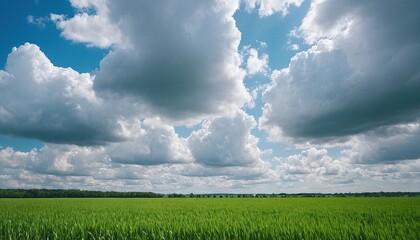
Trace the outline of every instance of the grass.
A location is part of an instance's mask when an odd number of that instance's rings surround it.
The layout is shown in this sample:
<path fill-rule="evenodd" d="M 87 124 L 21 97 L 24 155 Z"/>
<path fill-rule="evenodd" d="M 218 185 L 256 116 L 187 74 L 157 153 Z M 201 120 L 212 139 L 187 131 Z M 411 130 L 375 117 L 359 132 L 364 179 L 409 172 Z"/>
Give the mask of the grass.
<path fill-rule="evenodd" d="M 257 198 L 171 199 L 0 199 L 0 239 L 420 239 L 420 198 L 334 198 Z"/>

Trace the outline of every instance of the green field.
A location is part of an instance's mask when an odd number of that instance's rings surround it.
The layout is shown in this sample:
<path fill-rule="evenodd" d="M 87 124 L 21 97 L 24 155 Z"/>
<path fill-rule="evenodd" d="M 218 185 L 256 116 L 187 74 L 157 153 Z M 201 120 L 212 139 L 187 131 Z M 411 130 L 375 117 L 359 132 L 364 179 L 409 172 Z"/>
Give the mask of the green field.
<path fill-rule="evenodd" d="M 0 239 L 420 239 L 420 197 L 382 198 L 330 198 L 249 198 L 171 199 L 167 198 L 161 199 L 0 199 Z"/>

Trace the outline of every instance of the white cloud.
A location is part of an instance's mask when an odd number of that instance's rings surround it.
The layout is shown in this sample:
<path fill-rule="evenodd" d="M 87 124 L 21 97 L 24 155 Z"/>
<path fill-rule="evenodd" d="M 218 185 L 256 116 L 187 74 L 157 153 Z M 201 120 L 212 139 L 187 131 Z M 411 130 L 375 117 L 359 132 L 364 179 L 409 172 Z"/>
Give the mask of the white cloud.
<path fill-rule="evenodd" d="M 295 54 L 287 68 L 273 72 L 271 85 L 262 96 L 265 103 L 263 116 L 259 125 L 270 134 L 271 139 L 284 142 L 317 144 L 348 141 L 350 136 L 363 133 L 378 127 L 416 121 L 420 116 L 420 71 L 416 64 L 419 60 L 420 43 L 418 41 L 420 34 L 416 29 L 420 21 L 415 10 L 419 3 L 402 4 L 394 1 L 337 1 L 328 0 L 324 1 L 313 1 L 310 9 L 297 31 L 311 46 L 309 50 Z M 395 17 L 389 17 L 391 12 Z"/>
<path fill-rule="evenodd" d="M 96 172 L 101 166 L 105 166 L 108 160 L 103 153 L 103 147 L 80 147 L 72 145 L 65 145 L 47 144 L 40 149 L 41 150 L 35 149 L 29 152 L 24 152 L 16 151 L 9 147 L 5 149 L 0 149 L 0 154 L 1 158 L 0 165 L 5 169 L 10 169 L 30 171 L 34 173 L 41 174 L 63 176 L 90 176 Z"/>
<path fill-rule="evenodd" d="M 206 121 L 203 125 L 202 129 L 193 132 L 188 139 L 188 144 L 197 163 L 199 163 L 210 166 L 244 166 L 256 164 L 259 160 L 260 151 L 257 145 L 259 140 L 249 132 L 257 125 L 254 118 L 239 110 L 237 113 L 230 117 L 223 117 L 210 121 Z"/>
<path fill-rule="evenodd" d="M 246 62 L 246 67 L 248 75 L 264 74 L 268 74 L 269 68 L 268 64 L 269 58 L 268 54 L 264 53 L 263 53 L 261 57 L 259 57 L 258 50 L 254 48 L 248 48 L 246 52 L 247 59 Z"/>
<path fill-rule="evenodd" d="M 331 192 L 342 191 L 387 191 L 408 190 L 415 191 L 420 173 L 420 160 L 402 161 L 395 164 L 355 164 L 343 159 L 333 160 L 325 149 L 307 149 L 298 154 L 283 158 L 275 157 L 271 164 L 267 162 L 259 161 L 252 165 L 238 166 L 210 166 L 200 163 L 169 164 L 151 165 L 125 164 L 112 161 L 109 156 L 110 152 L 116 149 L 109 147 L 82 147 L 71 145 L 64 145 L 46 144 L 43 148 L 25 152 L 16 151 L 11 148 L 0 149 L 0 188 L 72 188 L 97 190 L 138 191 L 150 191 L 171 193 L 176 192 L 190 193 L 231 192 L 241 193 L 272 192 L 284 191 L 289 192 L 303 192 L 324 191 Z"/>
<path fill-rule="evenodd" d="M 120 143 L 115 143 L 107 147 L 110 157 L 113 162 L 132 164 L 151 165 L 170 163 L 183 163 L 192 162 L 193 159 L 190 151 L 187 145 L 187 140 L 178 136 L 175 132 L 174 127 L 169 126 L 157 119 L 146 119 L 142 121 L 136 120 L 132 122 L 119 123 L 130 136 L 127 136 L 128 140 Z"/>
<path fill-rule="evenodd" d="M 9 79 L 13 78 L 13 75 L 12 75 L 5 71 L 1 70 L 0 71 L 0 89 L 6 86 L 7 83 Z"/>
<path fill-rule="evenodd" d="M 269 177 L 267 165 L 262 163 L 256 164 L 252 167 L 228 167 L 224 168 L 210 167 L 193 163 L 184 164 L 142 165 L 118 163 L 112 161 L 108 154 L 118 149 L 111 147 L 80 147 L 72 145 L 64 145 L 46 144 L 42 149 L 23 152 L 16 151 L 11 148 L 0 149 L 0 187 L 49 188 L 72 188 L 102 190 L 137 191 L 178 192 L 195 192 L 202 191 L 207 193 L 213 191 L 219 192 L 224 189 L 229 188 L 236 192 L 239 187 L 243 188 L 248 185 L 259 184 L 263 182 L 267 182 Z M 206 189 L 201 188 L 206 185 Z"/>
<path fill-rule="evenodd" d="M 326 149 L 322 149 L 311 148 L 303 151 L 301 153 L 284 158 L 274 158 L 276 165 L 275 167 L 284 181 L 304 181 L 310 183 L 321 183 L 325 182 L 333 184 L 340 183 L 352 183 L 354 176 L 350 173 L 351 167 L 345 162 L 331 159 Z"/>
<path fill-rule="evenodd" d="M 119 45 L 123 43 L 123 37 L 117 23 L 112 23 L 108 16 L 109 12 L 107 7 L 106 0 L 70 0 L 73 7 L 80 10 L 72 18 L 68 19 L 63 15 L 53 14 L 50 15 L 50 19 L 55 23 L 58 29 L 62 30 L 61 36 L 67 39 L 77 42 L 85 43 L 90 46 L 94 46 L 102 48 L 107 48 L 115 45 Z M 95 14 L 90 14 L 89 12 L 92 8 L 95 10 Z"/>
<path fill-rule="evenodd" d="M 113 118 L 105 117 L 107 112 L 101 100 L 97 98 L 92 88 L 94 78 L 89 74 L 80 74 L 70 68 L 55 67 L 36 45 L 26 43 L 18 48 L 14 48 L 12 52 L 8 57 L 5 70 L 0 72 L 0 116 L 0 133 L 29 138 L 35 138 L 46 142 L 63 143 L 72 143 L 81 145 L 100 144 L 109 141 L 115 141 L 120 138 L 115 130 L 116 126 Z"/>
<path fill-rule="evenodd" d="M 289 7 L 294 6 L 299 7 L 302 3 L 305 0 L 244 0 L 245 4 L 245 8 L 249 11 L 253 9 L 258 8 L 259 13 L 260 17 L 269 16 L 275 13 L 280 13 L 284 16 L 287 15 Z"/>

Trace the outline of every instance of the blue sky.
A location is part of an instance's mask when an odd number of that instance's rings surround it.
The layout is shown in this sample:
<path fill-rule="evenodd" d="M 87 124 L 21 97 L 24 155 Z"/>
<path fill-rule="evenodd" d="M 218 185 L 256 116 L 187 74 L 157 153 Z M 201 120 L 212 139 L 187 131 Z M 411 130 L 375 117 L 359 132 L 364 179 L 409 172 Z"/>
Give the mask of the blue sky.
<path fill-rule="evenodd" d="M 6 1 L 0 3 L 3 35 L 0 39 L 0 182 L 1 188 L 73 188 L 107 190 L 173 192 L 282 192 L 419 191 L 420 167 L 420 97 L 420 74 L 417 66 L 420 34 L 416 27 L 420 21 L 415 11 L 418 3 L 408 0 L 403 3 L 375 0 L 371 4 L 342 1 L 295 0 L 187 1 L 177 4 L 166 0 L 150 2 L 128 0 L 121 3 L 107 0 L 35 1 Z M 392 22 L 388 17 L 391 12 L 395 17 Z"/>
<path fill-rule="evenodd" d="M 95 48 L 89 48 L 81 44 L 75 44 L 60 37 L 60 32 L 49 19 L 49 13 L 62 13 L 68 15 L 74 15 L 74 10 L 71 6 L 70 2 L 66 1 L 55 1 L 51 0 L 33 1 L 17 0 L 19 1 L 1 1 L 1 17 L 6 20 L 3 24 L 3 29 L 6 33 L 1 40 L 1 63 L 3 67 L 6 62 L 7 56 L 13 47 L 17 47 L 27 42 L 41 46 L 44 53 L 50 57 L 48 58 L 58 66 L 69 67 L 81 72 L 90 72 L 99 66 L 99 62 L 107 52 L 101 49 Z M 35 19 L 39 19 L 39 26 L 35 23 L 31 24 L 27 18 L 31 16 Z"/>

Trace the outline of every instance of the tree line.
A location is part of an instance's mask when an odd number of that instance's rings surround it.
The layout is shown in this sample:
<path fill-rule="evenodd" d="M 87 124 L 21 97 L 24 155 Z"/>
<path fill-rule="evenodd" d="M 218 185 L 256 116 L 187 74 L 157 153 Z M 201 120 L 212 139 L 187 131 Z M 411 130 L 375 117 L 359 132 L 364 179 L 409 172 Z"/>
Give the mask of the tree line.
<path fill-rule="evenodd" d="M 105 191 L 95 191 L 72 189 L 0 189 L 0 198 L 160 198 L 164 197 L 171 198 L 253 198 L 284 197 L 397 197 L 406 196 L 411 197 L 420 196 L 420 192 L 376 192 L 348 193 L 294 193 L 250 194 L 181 194 L 177 193 L 169 194 L 162 194 L 150 192 L 127 192 Z"/>
<path fill-rule="evenodd" d="M 108 192 L 100 191 L 93 191 L 73 189 L 0 189 L 0 198 L 159 198 L 165 195 L 151 192 L 124 192 L 106 191 Z"/>

